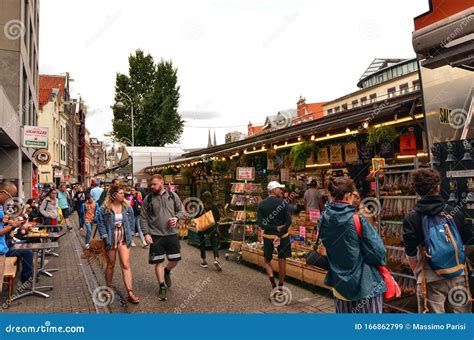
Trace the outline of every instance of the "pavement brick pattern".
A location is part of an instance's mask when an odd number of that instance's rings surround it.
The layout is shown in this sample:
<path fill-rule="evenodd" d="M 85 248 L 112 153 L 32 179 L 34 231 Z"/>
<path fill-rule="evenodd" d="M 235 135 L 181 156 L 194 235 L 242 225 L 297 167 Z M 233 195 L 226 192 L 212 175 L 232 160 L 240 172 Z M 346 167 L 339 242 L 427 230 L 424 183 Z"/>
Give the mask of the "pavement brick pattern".
<path fill-rule="evenodd" d="M 172 273 L 173 284 L 168 293 L 168 301 L 162 302 L 158 300 L 158 286 L 154 271 L 154 267 L 148 264 L 148 250 L 138 246 L 132 248 L 131 263 L 133 277 L 134 293 L 140 297 L 141 301 L 138 305 L 131 305 L 125 301 L 126 293 L 123 283 L 118 258 L 116 265 L 113 283 L 114 300 L 106 306 L 98 306 L 94 304 L 92 296 L 95 289 L 105 285 L 104 272 L 97 264 L 87 265 L 80 258 L 83 245 L 83 234 L 77 230 L 77 217 L 73 214 L 74 230 L 60 240 L 59 257 L 48 257 L 48 267 L 61 268 L 52 278 L 42 276 L 40 284 L 51 284 L 55 287 L 49 299 L 37 297 L 27 297 L 14 302 L 1 312 L 17 313 L 179 313 L 334 313 L 332 294 L 325 290 L 292 281 L 285 283 L 292 293 L 292 304 L 283 306 L 274 306 L 268 299 L 271 289 L 269 281 L 262 269 L 224 260 L 225 250 L 221 250 L 223 272 L 217 272 L 212 266 L 212 253 L 208 252 L 209 268 L 201 268 L 199 252 L 197 248 L 188 245 L 186 241 L 181 241 L 183 259 Z M 141 242 L 136 238 L 137 246 Z M 3 293 L 2 302 L 6 299 Z"/>

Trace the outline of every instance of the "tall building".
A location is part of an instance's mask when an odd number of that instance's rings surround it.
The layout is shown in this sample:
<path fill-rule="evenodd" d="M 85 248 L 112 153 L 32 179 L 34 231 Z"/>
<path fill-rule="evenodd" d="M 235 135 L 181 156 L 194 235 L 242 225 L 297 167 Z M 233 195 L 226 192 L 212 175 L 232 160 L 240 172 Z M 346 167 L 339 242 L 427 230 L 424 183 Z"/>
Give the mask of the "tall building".
<path fill-rule="evenodd" d="M 19 195 L 28 198 L 32 196 L 32 186 L 33 178 L 36 174 L 37 168 L 32 157 L 34 149 L 21 146 L 22 126 L 37 126 L 38 102 L 38 52 L 39 0 L 0 0 L 0 128 L 0 173 L 3 179 L 10 179 L 16 182 L 19 189 Z"/>

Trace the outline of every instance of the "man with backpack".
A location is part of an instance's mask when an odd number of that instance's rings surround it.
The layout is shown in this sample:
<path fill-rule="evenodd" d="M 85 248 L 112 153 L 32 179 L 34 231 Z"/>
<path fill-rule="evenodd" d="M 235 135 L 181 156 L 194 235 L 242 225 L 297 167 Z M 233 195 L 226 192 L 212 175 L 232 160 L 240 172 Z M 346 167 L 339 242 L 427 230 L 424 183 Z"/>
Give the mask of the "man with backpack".
<path fill-rule="evenodd" d="M 181 259 L 180 245 L 177 224 L 179 219 L 185 216 L 182 203 L 177 194 L 169 190 L 165 189 L 162 175 L 155 175 L 150 178 L 150 185 L 151 193 L 144 199 L 140 217 L 140 225 L 145 236 L 145 241 L 150 245 L 149 256 L 149 263 L 155 265 L 155 273 L 159 283 L 159 300 L 163 301 L 167 300 L 167 290 L 171 285 L 171 271 Z M 165 268 L 164 265 L 165 257 L 169 260 Z"/>
<path fill-rule="evenodd" d="M 410 266 L 414 272 L 417 282 L 418 309 L 420 313 L 471 313 L 471 308 L 466 257 L 464 251 L 465 246 L 472 242 L 472 231 L 464 224 L 464 215 L 458 210 L 446 205 L 440 193 L 440 173 L 432 168 L 421 168 L 413 172 L 413 184 L 417 193 L 421 198 L 417 203 L 413 211 L 407 214 L 403 221 L 403 238 L 406 252 Z"/>

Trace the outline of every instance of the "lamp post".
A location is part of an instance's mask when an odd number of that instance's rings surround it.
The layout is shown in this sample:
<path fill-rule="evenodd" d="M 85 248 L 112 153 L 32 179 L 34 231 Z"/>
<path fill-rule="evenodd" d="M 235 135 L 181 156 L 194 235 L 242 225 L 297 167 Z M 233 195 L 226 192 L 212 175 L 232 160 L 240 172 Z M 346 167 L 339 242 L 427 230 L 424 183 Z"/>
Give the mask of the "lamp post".
<path fill-rule="evenodd" d="M 134 145 L 134 111 L 133 102 L 130 96 L 125 93 L 121 91 L 117 92 L 117 94 L 122 100 L 123 98 L 127 99 L 130 105 L 131 111 L 131 141 L 131 145 L 133 149 Z M 133 151 L 131 151 L 131 156 L 130 154 L 131 160 L 131 168 L 132 186 L 134 186 L 134 181 L 133 160 Z M 123 108 L 125 107 L 124 103 L 120 100 L 114 105 L 119 108 Z"/>

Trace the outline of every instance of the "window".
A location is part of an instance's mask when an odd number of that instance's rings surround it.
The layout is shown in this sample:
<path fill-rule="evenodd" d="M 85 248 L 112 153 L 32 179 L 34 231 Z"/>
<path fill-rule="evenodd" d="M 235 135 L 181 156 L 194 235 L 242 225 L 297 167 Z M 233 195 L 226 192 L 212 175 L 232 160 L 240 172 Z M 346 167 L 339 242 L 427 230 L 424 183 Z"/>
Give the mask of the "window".
<path fill-rule="evenodd" d="M 348 109 L 348 108 L 347 104 L 342 104 L 342 110 L 344 111 Z"/>
<path fill-rule="evenodd" d="M 388 98 L 391 98 L 396 96 L 396 88 L 395 87 L 387 89 Z"/>
<path fill-rule="evenodd" d="M 409 92 L 408 83 L 404 83 L 406 84 L 401 84 L 400 86 L 400 90 L 401 94 L 407 94 Z"/>
<path fill-rule="evenodd" d="M 333 113 L 333 109 L 328 109 L 327 112 L 328 115 Z"/>
<path fill-rule="evenodd" d="M 415 80 L 414 82 L 413 80 L 413 91 L 417 91 L 420 90 L 420 82 L 419 80 Z"/>
<path fill-rule="evenodd" d="M 353 100 L 352 103 L 352 107 L 354 108 L 358 106 L 358 100 Z"/>
<path fill-rule="evenodd" d="M 365 97 L 363 97 L 360 99 L 361 103 L 362 106 L 367 104 L 367 97 L 363 96 Z"/>
<path fill-rule="evenodd" d="M 377 95 L 375 94 L 371 94 L 369 98 L 370 99 L 370 103 L 372 103 L 376 102 Z"/>
<path fill-rule="evenodd" d="M 340 107 L 338 106 L 334 108 L 334 112 L 339 112 L 340 111 Z"/>

